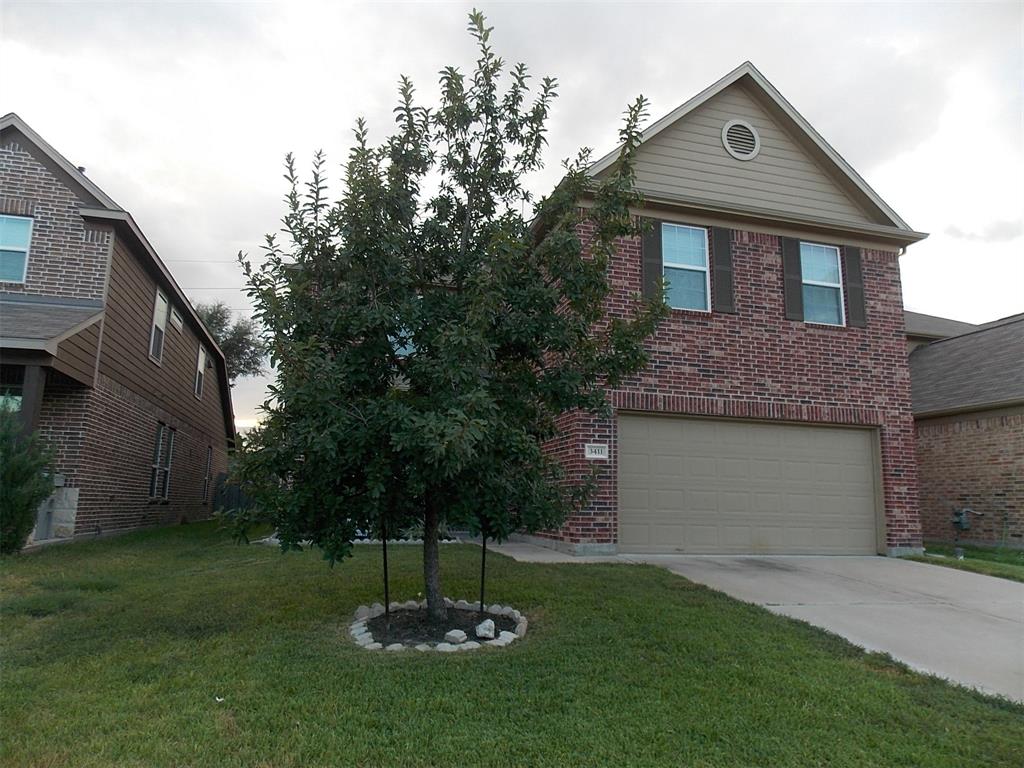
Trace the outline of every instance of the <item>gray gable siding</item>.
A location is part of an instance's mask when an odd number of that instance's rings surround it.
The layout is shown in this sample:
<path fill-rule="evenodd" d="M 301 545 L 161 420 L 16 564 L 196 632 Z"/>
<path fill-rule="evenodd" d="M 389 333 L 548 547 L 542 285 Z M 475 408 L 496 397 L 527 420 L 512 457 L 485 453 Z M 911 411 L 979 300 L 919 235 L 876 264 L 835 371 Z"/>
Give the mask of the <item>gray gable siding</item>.
<path fill-rule="evenodd" d="M 792 217 L 822 219 L 857 225 L 879 223 L 856 203 L 813 157 L 740 83 L 734 83 L 644 143 L 637 153 L 637 188 L 653 198 L 696 200 L 733 208 L 775 211 Z M 733 119 L 746 120 L 758 130 L 761 140 L 761 151 L 753 160 L 741 161 L 730 156 L 722 145 L 721 132 L 725 123 Z"/>

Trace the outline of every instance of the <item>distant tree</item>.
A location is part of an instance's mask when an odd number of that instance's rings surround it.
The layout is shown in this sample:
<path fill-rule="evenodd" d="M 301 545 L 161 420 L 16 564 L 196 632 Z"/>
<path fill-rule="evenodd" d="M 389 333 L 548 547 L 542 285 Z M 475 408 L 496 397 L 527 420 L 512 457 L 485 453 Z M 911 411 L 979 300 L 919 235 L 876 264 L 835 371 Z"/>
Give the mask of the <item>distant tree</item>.
<path fill-rule="evenodd" d="M 368 145 L 366 125 L 359 120 L 339 201 L 327 201 L 324 155 L 317 153 L 310 180 L 301 183 L 288 156 L 287 245 L 268 235 L 265 262 L 257 267 L 242 259 L 257 317 L 267 330 L 276 375 L 262 425 L 241 457 L 239 472 L 258 509 L 267 514 L 286 550 L 309 540 L 333 563 L 350 554 L 356 529 L 395 531 L 414 523 L 422 527 L 425 594 L 431 619 L 442 622 L 446 614 L 439 572 L 439 528 L 464 525 L 499 541 L 517 530 L 554 528 L 587 497 L 591 485 L 570 482 L 542 445 L 557 435 L 557 417 L 572 409 L 607 412 L 605 390 L 646 365 L 643 343 L 666 310 L 663 302 L 635 300 L 630 318 L 608 317 L 609 263 L 617 238 L 636 233 L 633 161 L 646 104 L 641 96 L 625 113 L 621 156 L 608 178 L 597 185 L 587 174 L 588 152 L 566 163 L 564 179 L 550 196 L 534 204 L 524 179 L 540 168 L 546 121 L 557 83 L 545 78 L 531 101 L 525 65 L 509 69 L 492 51 L 483 17 L 474 11 L 468 25 L 480 55 L 469 76 L 450 66 L 440 73 L 440 104 L 434 112 L 415 104 L 413 84 L 402 77 L 395 134 L 378 147 Z M 588 222 L 586 247 L 577 226 Z"/>
<path fill-rule="evenodd" d="M 224 353 L 229 381 L 233 385 L 237 378 L 247 376 L 257 376 L 264 373 L 265 347 L 255 323 L 251 319 L 241 318 L 232 322 L 232 312 L 223 301 L 207 304 L 196 304 L 195 310 Z"/>
<path fill-rule="evenodd" d="M 7 554 L 18 551 L 23 548 L 29 535 L 35 526 L 39 505 L 53 493 L 53 481 L 44 473 L 52 460 L 50 453 L 40 442 L 37 435 L 22 437 L 22 425 L 17 413 L 5 407 L 0 407 L 0 554 Z"/>

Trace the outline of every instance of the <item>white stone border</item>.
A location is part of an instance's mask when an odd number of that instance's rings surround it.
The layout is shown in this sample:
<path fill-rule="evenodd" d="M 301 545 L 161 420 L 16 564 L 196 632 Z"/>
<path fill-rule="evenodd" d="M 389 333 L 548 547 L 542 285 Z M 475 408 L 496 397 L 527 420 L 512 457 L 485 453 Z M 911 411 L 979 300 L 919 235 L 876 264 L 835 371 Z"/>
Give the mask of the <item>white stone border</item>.
<path fill-rule="evenodd" d="M 397 545 L 423 545 L 423 539 L 388 539 L 388 546 Z M 276 534 L 254 541 L 253 542 L 270 546 L 277 546 L 281 543 Z M 355 545 L 381 545 L 383 540 L 377 539 L 354 539 L 352 543 Z M 439 540 L 438 544 L 457 544 L 464 543 L 457 537 L 455 538 Z M 303 546 L 309 546 L 312 542 L 304 541 L 299 543 Z"/>
<path fill-rule="evenodd" d="M 370 606 L 362 605 L 357 608 L 349 628 L 350 635 L 356 644 L 367 650 L 400 651 L 410 649 L 421 651 L 454 652 L 472 650 L 485 646 L 504 647 L 518 639 L 525 637 L 528 627 L 528 619 L 517 610 L 509 606 L 494 604 L 485 608 L 485 613 L 490 615 L 511 618 L 516 624 L 515 632 L 503 631 L 495 638 L 479 642 L 475 640 L 468 640 L 458 643 L 441 642 L 433 644 L 426 643 L 410 646 L 400 643 L 394 643 L 384 646 L 375 640 L 367 625 L 368 621 L 385 613 L 384 606 L 378 602 Z M 465 600 L 454 601 L 449 598 L 444 598 L 445 606 L 452 610 L 480 612 L 480 601 L 470 603 Z M 426 601 L 409 600 L 403 603 L 391 602 L 390 611 L 417 610 L 426 607 Z"/>

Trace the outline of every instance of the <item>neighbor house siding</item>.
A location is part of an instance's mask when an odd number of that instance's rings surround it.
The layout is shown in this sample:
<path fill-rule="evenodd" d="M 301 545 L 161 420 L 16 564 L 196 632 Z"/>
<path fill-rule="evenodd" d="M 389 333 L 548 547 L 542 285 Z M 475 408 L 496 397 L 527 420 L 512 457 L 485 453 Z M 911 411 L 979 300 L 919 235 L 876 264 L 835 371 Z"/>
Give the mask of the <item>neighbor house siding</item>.
<path fill-rule="evenodd" d="M 954 538 L 952 519 L 954 508 L 969 507 L 983 516 L 970 518 L 971 530 L 962 534 L 963 540 L 989 544 L 1024 547 L 1024 407 L 1011 410 L 977 412 L 919 420 L 916 425 L 917 447 L 921 493 L 920 504 L 924 535 L 926 540 L 949 541 Z"/>
<path fill-rule="evenodd" d="M 734 84 L 641 145 L 636 156 L 636 186 L 652 198 L 699 200 L 706 204 L 783 213 L 796 217 L 811 217 L 853 224 L 877 223 L 846 194 L 840 185 L 793 136 L 780 127 L 778 122 L 742 85 Z M 761 138 L 761 151 L 752 161 L 741 161 L 730 156 L 723 146 L 721 136 L 723 126 L 732 119 L 745 120 L 755 127 Z"/>
<path fill-rule="evenodd" d="M 84 384 L 92 384 L 96 366 L 96 359 L 99 347 L 100 327 L 101 320 L 63 341 L 58 345 L 57 354 L 54 360 L 53 367 L 62 373 Z"/>
<path fill-rule="evenodd" d="M 909 371 L 906 356 L 898 255 L 895 251 L 862 249 L 862 267 L 867 319 L 866 328 L 841 327 L 827 328 L 785 319 L 780 237 L 761 233 L 731 231 L 735 314 L 674 310 L 646 344 L 651 360 L 643 372 L 607 395 L 615 410 L 875 427 L 879 433 L 882 497 L 886 524 L 886 546 L 891 550 L 920 547 L 913 418 L 911 414 Z M 617 530 L 617 419 L 573 414 L 563 420 L 572 437 L 551 448 L 573 474 L 597 468 L 599 492 L 593 504 L 580 514 L 571 517 L 557 537 L 576 544 L 614 543 Z M 628 316 L 641 292 L 641 238 L 621 239 L 611 270 L 612 294 L 607 304 L 611 315 Z M 611 456 L 608 462 L 582 462 L 583 442 L 608 442 Z M 592 234 L 592 226 L 584 224 L 580 231 L 585 243 Z"/>

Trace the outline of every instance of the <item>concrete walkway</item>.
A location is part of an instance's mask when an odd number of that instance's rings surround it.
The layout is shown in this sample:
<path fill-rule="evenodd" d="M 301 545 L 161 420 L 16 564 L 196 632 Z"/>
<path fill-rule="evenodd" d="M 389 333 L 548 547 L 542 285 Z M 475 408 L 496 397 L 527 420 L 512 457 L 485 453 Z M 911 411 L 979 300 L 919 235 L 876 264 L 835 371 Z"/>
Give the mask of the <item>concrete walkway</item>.
<path fill-rule="evenodd" d="M 885 652 L 916 669 L 989 692 L 1024 702 L 1024 584 L 924 563 L 881 557 L 797 557 L 638 555 L 578 558 L 530 544 L 511 543 L 494 548 L 516 559 L 534 562 L 602 562 L 649 563 L 737 598 L 826 629 L 868 650 Z"/>

